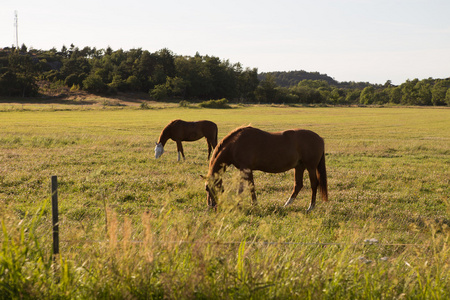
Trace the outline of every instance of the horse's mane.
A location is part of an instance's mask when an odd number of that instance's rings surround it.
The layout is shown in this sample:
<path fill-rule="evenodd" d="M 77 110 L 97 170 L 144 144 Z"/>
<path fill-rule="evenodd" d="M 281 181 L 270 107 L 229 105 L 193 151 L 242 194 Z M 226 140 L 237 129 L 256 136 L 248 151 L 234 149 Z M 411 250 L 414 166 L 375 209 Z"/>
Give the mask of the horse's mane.
<path fill-rule="evenodd" d="M 176 119 L 171 121 L 163 128 L 163 129 L 161 133 L 161 134 L 173 126 L 177 123 L 181 121 L 180 119 Z"/>
<path fill-rule="evenodd" d="M 165 143 L 169 138 L 167 135 L 170 135 L 170 131 L 169 131 L 172 127 L 173 126 L 177 123 L 181 121 L 180 119 L 177 119 L 170 121 L 163 129 L 161 132 L 159 137 L 158 142 L 163 142 L 163 146 Z"/>
<path fill-rule="evenodd" d="M 176 123 L 180 122 L 182 120 L 178 119 L 176 119 L 171 121 L 170 120 L 169 124 L 167 124 L 165 128 L 169 127 L 175 124 Z"/>
<path fill-rule="evenodd" d="M 222 166 L 218 166 L 218 159 L 225 149 L 228 146 L 234 142 L 242 131 L 252 127 L 250 125 L 246 126 L 242 126 L 235 129 L 226 136 L 219 142 L 215 148 L 210 160 L 209 167 L 209 171 L 208 176 L 212 175 L 214 171 L 215 172 L 214 169 Z"/>

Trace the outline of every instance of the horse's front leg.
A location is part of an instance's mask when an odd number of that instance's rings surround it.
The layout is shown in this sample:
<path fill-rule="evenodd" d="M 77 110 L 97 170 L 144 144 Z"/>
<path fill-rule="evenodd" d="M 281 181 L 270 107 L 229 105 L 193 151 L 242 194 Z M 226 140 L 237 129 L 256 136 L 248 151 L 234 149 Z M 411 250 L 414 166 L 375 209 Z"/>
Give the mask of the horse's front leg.
<path fill-rule="evenodd" d="M 254 206 L 257 202 L 257 200 L 255 191 L 255 187 L 254 183 L 253 174 L 252 170 L 248 169 L 245 169 L 241 170 L 241 176 L 243 180 L 247 181 L 248 184 L 250 189 L 252 199 L 252 203 Z M 240 184 L 239 193 L 241 193 L 243 192 L 243 188 L 242 183 Z"/>
<path fill-rule="evenodd" d="M 300 166 L 295 168 L 295 181 L 293 191 L 290 197 L 286 202 L 284 205 L 284 207 L 285 207 L 292 203 L 295 199 L 302 188 L 303 186 L 303 181 L 304 167 Z"/>
<path fill-rule="evenodd" d="M 177 146 L 178 160 L 179 162 L 180 160 L 180 153 L 182 156 L 184 161 L 185 159 L 185 157 L 182 144 L 181 141 L 176 141 Z"/>

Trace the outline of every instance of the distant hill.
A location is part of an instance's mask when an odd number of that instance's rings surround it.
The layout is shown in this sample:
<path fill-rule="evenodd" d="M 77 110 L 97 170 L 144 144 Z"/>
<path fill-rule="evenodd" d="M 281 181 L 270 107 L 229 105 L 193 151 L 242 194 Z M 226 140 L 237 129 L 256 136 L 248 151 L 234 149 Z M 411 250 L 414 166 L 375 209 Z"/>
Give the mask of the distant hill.
<path fill-rule="evenodd" d="M 299 71 L 286 71 L 268 72 L 258 73 L 258 80 L 264 80 L 268 74 L 269 75 L 273 76 L 277 85 L 283 87 L 290 88 L 288 87 L 296 86 L 300 81 L 307 80 L 322 80 L 327 82 L 330 86 L 334 86 L 342 88 L 358 88 L 362 89 L 367 86 L 372 85 L 367 82 L 339 82 L 335 80 L 331 77 L 326 74 L 321 74 L 318 72 L 309 72 L 301 70 Z"/>
<path fill-rule="evenodd" d="M 268 74 L 274 77 L 277 84 L 282 87 L 289 87 L 297 85 L 300 81 L 307 80 L 322 80 L 326 81 L 329 85 L 338 85 L 338 82 L 329 76 L 325 74 L 321 74 L 318 72 L 309 72 L 301 70 L 299 71 L 293 71 L 283 72 L 279 71 L 275 72 L 266 72 L 258 74 L 258 79 L 263 81 Z"/>

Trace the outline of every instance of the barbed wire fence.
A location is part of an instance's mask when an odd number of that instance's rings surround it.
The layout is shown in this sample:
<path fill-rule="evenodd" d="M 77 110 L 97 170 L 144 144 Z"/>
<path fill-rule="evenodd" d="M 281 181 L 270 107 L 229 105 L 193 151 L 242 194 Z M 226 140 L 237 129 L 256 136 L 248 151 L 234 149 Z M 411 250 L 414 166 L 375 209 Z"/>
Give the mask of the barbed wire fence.
<path fill-rule="evenodd" d="M 334 246 L 345 247 L 368 246 L 393 247 L 427 247 L 423 244 L 409 243 L 380 243 L 378 239 L 370 238 L 358 243 L 326 242 L 293 242 L 271 241 L 257 241 L 253 240 L 235 241 L 200 241 L 184 240 L 156 241 L 157 243 L 166 244 L 188 244 L 193 243 L 209 245 L 237 246 L 246 243 L 247 245 L 260 246 L 319 246 L 323 247 Z M 57 176 L 51 176 L 52 200 L 52 218 L 53 240 L 53 256 L 56 263 L 56 258 L 60 253 L 59 243 L 62 242 L 70 244 L 77 243 L 110 243 L 109 239 L 101 240 L 79 239 L 60 239 L 59 234 L 59 223 L 58 200 L 58 185 Z M 139 240 L 130 240 L 129 243 L 136 244 L 141 244 L 145 241 Z"/>

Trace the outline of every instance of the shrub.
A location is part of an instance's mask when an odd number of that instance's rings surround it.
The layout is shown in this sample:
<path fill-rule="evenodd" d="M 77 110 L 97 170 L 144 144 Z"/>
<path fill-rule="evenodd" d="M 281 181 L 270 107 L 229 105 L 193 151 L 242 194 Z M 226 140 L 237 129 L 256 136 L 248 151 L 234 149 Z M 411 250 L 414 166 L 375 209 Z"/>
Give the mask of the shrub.
<path fill-rule="evenodd" d="M 162 100 L 167 99 L 168 95 L 168 93 L 165 85 L 163 84 L 159 84 L 161 85 L 156 85 L 154 89 L 150 91 L 150 96 L 154 98 L 156 100 Z"/>
<path fill-rule="evenodd" d="M 93 74 L 95 75 L 89 75 L 83 82 L 83 88 L 86 90 L 90 92 L 98 93 L 106 91 L 107 87 L 107 85 L 103 82 L 101 77 L 98 75 Z"/>
<path fill-rule="evenodd" d="M 131 91 L 133 92 L 137 92 L 140 91 L 141 87 L 141 83 L 137 77 L 133 75 L 127 78 L 126 83 Z"/>
<path fill-rule="evenodd" d="M 179 106 L 182 107 L 188 107 L 190 106 L 190 102 L 185 100 L 183 100 L 179 102 Z"/>
<path fill-rule="evenodd" d="M 231 108 L 230 104 L 229 106 L 228 104 L 228 100 L 224 98 L 222 99 L 217 100 L 213 100 L 205 101 L 200 103 L 199 106 L 203 108 L 215 108 L 224 109 Z"/>
<path fill-rule="evenodd" d="M 109 87 L 120 91 L 126 91 L 127 87 L 127 84 L 125 80 L 124 81 L 120 75 L 115 75 L 113 78 L 112 82 L 108 84 Z"/>
<path fill-rule="evenodd" d="M 77 74 L 72 74 L 67 77 L 66 78 L 64 82 L 66 86 L 70 87 L 78 84 L 79 79 Z"/>
<path fill-rule="evenodd" d="M 142 102 L 140 105 L 140 109 L 150 109 L 150 107 L 147 102 Z"/>

